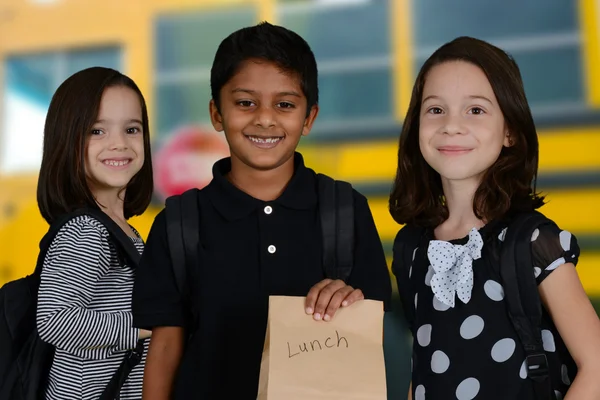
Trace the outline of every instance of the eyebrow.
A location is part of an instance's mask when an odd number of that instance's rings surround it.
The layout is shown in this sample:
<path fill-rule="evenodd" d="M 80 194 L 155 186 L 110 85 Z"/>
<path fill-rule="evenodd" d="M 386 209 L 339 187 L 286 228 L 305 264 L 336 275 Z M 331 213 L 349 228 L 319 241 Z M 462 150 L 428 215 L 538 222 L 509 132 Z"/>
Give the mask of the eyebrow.
<path fill-rule="evenodd" d="M 248 89 L 240 88 L 236 88 L 232 90 L 232 93 L 245 93 L 252 94 L 254 95 L 258 93 L 257 91 Z M 303 97 L 298 92 L 292 91 L 285 91 L 277 93 L 278 96 L 288 96 Z"/>
<path fill-rule="evenodd" d="M 484 96 L 480 95 L 471 95 L 467 97 L 470 99 L 477 100 L 482 100 L 487 102 L 493 105 L 494 104 L 491 100 Z M 441 98 L 439 96 L 431 95 L 429 96 L 428 96 L 422 100 L 422 104 L 426 102 L 428 100 L 436 100 Z"/>
<path fill-rule="evenodd" d="M 131 120 L 127 120 L 126 123 L 139 123 L 137 124 L 143 125 L 142 121 L 138 119 L 129 119 Z M 96 123 L 104 123 L 108 122 L 107 120 L 101 119 L 99 120 L 97 120 Z"/>

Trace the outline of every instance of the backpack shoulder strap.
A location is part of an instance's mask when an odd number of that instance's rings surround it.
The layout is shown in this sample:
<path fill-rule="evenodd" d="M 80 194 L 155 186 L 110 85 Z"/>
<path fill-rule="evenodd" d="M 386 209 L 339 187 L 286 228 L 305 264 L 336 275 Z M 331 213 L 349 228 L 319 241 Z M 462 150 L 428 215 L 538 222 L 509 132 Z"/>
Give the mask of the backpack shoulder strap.
<path fill-rule="evenodd" d="M 323 244 L 323 264 L 326 276 L 331 279 L 340 279 L 346 281 L 350 276 L 354 262 L 354 198 L 353 189 L 350 183 L 342 181 L 337 181 L 323 174 L 317 174 L 318 187 L 319 209 L 322 230 Z"/>
<path fill-rule="evenodd" d="M 131 240 L 123 230 L 106 214 L 100 210 L 89 208 L 79 211 L 80 214 L 92 216 L 104 225 L 117 246 L 123 253 L 135 266 L 139 265 L 141 255 Z"/>
<path fill-rule="evenodd" d="M 35 270 L 33 276 L 40 277 L 45 256 L 52 242 L 62 227 L 67 223 L 76 217 L 86 215 L 94 218 L 104 225 L 117 247 L 118 251 L 123 253 L 135 266 L 139 265 L 141 256 L 132 241 L 127 236 L 123 230 L 106 214 L 98 209 L 89 207 L 82 208 L 60 216 L 50 225 L 49 229 L 40 242 L 39 246 L 40 250 L 37 261 Z"/>
<path fill-rule="evenodd" d="M 198 260 L 199 233 L 200 215 L 197 189 L 192 189 L 185 192 L 181 195 L 173 196 L 167 199 L 165 208 L 166 216 L 168 244 L 175 277 L 178 289 L 183 294 L 187 293 L 189 288 L 186 284 L 187 270 L 188 266 L 197 264 Z"/>
<path fill-rule="evenodd" d="M 544 400 L 553 399 L 547 359 L 543 346 L 540 327 L 542 316 L 542 306 L 536 280 L 534 276 L 532 260 L 531 237 L 536 228 L 551 221 L 538 212 L 531 212 L 518 215 L 509 223 L 501 250 L 500 259 L 500 271 L 505 293 L 509 316 L 526 353 L 526 362 L 528 378 L 533 381 L 536 396 L 536 400 Z"/>
<path fill-rule="evenodd" d="M 411 283 L 411 269 L 414 261 L 413 256 L 416 248 L 420 245 L 425 229 L 424 228 L 408 224 L 402 227 L 396 236 L 393 247 L 394 259 L 392 265 L 392 271 L 396 278 L 398 289 L 401 294 L 403 310 L 410 329 L 413 330 L 416 310 L 415 311 L 414 296 Z"/>

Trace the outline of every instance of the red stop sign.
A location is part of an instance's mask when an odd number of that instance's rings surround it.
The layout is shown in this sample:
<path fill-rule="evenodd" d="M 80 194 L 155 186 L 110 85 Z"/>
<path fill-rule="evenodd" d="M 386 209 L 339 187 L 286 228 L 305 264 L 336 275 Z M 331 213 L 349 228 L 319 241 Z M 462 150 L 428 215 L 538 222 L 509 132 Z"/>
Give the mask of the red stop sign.
<path fill-rule="evenodd" d="M 218 160 L 229 156 L 229 148 L 223 136 L 212 129 L 195 126 L 189 126 L 178 130 L 172 134 L 166 143 L 153 157 L 155 188 L 158 195 L 164 199 L 170 196 L 180 194 L 191 188 L 204 188 L 212 179 L 212 166 Z"/>

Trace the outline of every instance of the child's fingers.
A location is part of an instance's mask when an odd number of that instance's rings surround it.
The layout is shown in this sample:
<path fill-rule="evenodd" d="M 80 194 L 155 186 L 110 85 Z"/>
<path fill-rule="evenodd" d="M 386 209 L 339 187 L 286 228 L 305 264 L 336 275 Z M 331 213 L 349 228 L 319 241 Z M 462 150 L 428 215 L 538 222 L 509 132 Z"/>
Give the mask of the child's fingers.
<path fill-rule="evenodd" d="M 324 316 L 326 310 L 333 297 L 338 290 L 342 289 L 346 284 L 340 280 L 336 280 L 331 282 L 326 286 L 320 290 L 314 309 L 314 313 L 313 315 L 315 320 L 321 320 Z M 341 299 L 340 301 L 340 302 L 344 299 Z"/>
<path fill-rule="evenodd" d="M 305 304 L 305 310 L 308 315 L 313 314 L 317 300 L 319 296 L 320 291 L 330 283 L 333 281 L 330 279 L 326 279 L 314 285 L 310 290 L 306 297 Z"/>
<path fill-rule="evenodd" d="M 352 304 L 357 301 L 364 300 L 364 295 L 360 289 L 355 289 L 343 300 L 342 305 L 344 307 L 346 307 Z"/>
<path fill-rule="evenodd" d="M 344 300 L 352 293 L 354 289 L 350 286 L 344 286 L 337 291 L 332 297 L 328 305 L 323 318 L 326 322 L 332 319 Z"/>

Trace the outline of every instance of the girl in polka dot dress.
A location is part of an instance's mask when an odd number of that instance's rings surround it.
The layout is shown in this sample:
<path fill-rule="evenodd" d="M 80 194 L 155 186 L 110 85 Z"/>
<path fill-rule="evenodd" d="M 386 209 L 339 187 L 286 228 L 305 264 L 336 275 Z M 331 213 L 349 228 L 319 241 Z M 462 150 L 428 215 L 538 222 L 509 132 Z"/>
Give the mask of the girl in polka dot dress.
<path fill-rule="evenodd" d="M 535 190 L 538 161 L 538 139 L 517 65 L 505 52 L 483 41 L 464 37 L 443 45 L 426 61 L 418 75 L 400 138 L 397 176 L 390 199 L 390 211 L 395 220 L 409 228 L 420 228 L 417 240 L 407 241 L 402 229 L 394 244 L 394 271 L 405 311 L 409 318 L 414 339 L 412 380 L 409 398 L 420 400 L 476 399 L 491 400 L 537 399 L 532 380 L 528 378 L 524 349 L 508 315 L 503 282 L 500 273 L 500 251 L 510 221 L 517 213 L 531 213 L 545 203 Z M 532 279 L 536 280 L 543 306 L 541 335 L 548 362 L 552 396 L 558 399 L 579 400 L 600 399 L 600 322 L 583 289 L 575 269 L 579 253 L 576 238 L 549 221 L 533 232 L 531 239 Z"/>

